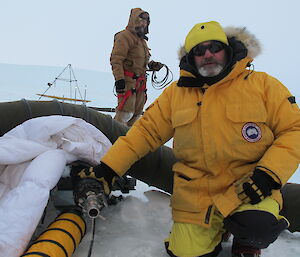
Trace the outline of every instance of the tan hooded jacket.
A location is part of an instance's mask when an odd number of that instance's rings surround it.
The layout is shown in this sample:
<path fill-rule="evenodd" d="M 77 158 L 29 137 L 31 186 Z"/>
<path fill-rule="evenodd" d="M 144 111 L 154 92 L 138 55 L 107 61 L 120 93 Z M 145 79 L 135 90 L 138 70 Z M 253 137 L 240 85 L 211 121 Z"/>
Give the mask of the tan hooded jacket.
<path fill-rule="evenodd" d="M 112 68 L 113 74 L 116 81 L 124 78 L 124 70 L 126 70 L 134 73 L 137 75 L 144 75 L 146 71 L 150 56 L 150 52 L 145 39 L 138 36 L 134 28 L 138 25 L 139 19 L 139 14 L 146 12 L 139 8 L 135 8 L 131 10 L 128 24 L 125 30 L 119 32 L 115 34 L 114 40 L 114 44 L 111 55 L 110 61 Z"/>

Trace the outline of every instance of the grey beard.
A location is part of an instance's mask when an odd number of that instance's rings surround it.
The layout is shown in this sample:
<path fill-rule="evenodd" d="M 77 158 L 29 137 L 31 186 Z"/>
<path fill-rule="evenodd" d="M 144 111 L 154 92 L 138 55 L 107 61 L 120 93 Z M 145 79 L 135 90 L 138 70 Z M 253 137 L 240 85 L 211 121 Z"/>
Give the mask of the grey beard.
<path fill-rule="evenodd" d="M 224 67 L 223 65 L 219 64 L 216 65 L 216 66 L 212 68 L 202 67 L 198 68 L 198 71 L 201 76 L 206 77 L 213 77 L 220 74 Z"/>
<path fill-rule="evenodd" d="M 135 27 L 135 30 L 138 36 L 142 37 L 146 35 L 148 32 L 147 26 L 146 28 L 142 27 Z"/>

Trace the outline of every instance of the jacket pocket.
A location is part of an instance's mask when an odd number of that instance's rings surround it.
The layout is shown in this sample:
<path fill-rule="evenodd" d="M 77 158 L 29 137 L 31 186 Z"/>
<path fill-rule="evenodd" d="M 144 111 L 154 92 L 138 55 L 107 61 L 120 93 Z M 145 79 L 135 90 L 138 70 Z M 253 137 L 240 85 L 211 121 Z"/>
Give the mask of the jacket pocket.
<path fill-rule="evenodd" d="M 229 121 L 228 126 L 224 131 L 224 138 L 228 137 L 231 140 L 227 143 L 230 147 L 230 156 L 237 156 L 241 160 L 247 161 L 249 163 L 258 161 L 263 155 L 267 149 L 273 143 L 274 137 L 273 133 L 266 123 L 268 118 L 266 108 L 262 102 L 251 102 L 243 104 L 241 103 L 235 104 L 228 104 L 226 107 L 226 117 Z"/>
<path fill-rule="evenodd" d="M 124 67 L 132 67 L 133 65 L 133 61 L 131 60 L 125 59 L 123 63 L 124 65 Z"/>
<path fill-rule="evenodd" d="M 188 109 L 180 110 L 174 113 L 172 117 L 172 125 L 174 129 L 174 138 L 173 145 L 174 143 L 174 148 L 178 149 L 189 148 L 193 148 L 197 147 L 197 137 L 199 137 L 200 129 L 199 123 L 198 125 L 197 122 L 197 117 L 199 109 L 200 108 L 190 108 Z"/>
<path fill-rule="evenodd" d="M 180 175 L 179 175 L 175 173 L 174 178 L 174 186 L 173 193 L 171 199 L 171 204 L 172 208 L 183 211 L 192 212 L 200 212 L 201 210 L 200 206 L 199 191 L 199 186 L 200 180 L 199 178 L 195 178 L 193 179 L 186 176 Z"/>
<path fill-rule="evenodd" d="M 266 122 L 267 118 L 267 113 L 265 107 L 262 103 L 251 103 L 247 104 L 228 104 L 226 107 L 226 115 L 228 119 L 236 123 L 245 122 Z"/>

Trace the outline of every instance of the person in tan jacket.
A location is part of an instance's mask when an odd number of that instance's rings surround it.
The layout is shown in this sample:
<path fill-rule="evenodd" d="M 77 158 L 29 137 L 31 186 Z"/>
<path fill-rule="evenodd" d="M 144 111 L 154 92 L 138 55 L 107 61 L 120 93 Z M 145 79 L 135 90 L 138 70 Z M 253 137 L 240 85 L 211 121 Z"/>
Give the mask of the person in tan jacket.
<path fill-rule="evenodd" d="M 115 119 L 120 122 L 130 127 L 139 118 L 143 111 L 143 108 L 147 98 L 146 79 L 146 70 L 153 70 L 157 71 L 161 69 L 163 65 L 159 62 L 149 61 L 150 56 L 150 52 L 146 42 L 148 39 L 146 35 L 148 33 L 150 21 L 149 13 L 139 8 L 131 9 L 128 25 L 127 25 L 126 29 L 115 34 L 114 40 L 114 44 L 111 55 L 110 62 L 112 67 L 112 71 L 115 79 L 115 87 L 118 99 L 118 104 L 116 111 Z"/>
<path fill-rule="evenodd" d="M 257 257 L 261 255 L 261 249 L 267 248 L 288 225 L 288 221 L 278 213 L 283 206 L 280 190 L 296 170 L 300 162 L 300 111 L 295 99 L 284 85 L 273 77 L 263 72 L 257 72 L 250 68 L 253 60 L 260 52 L 259 41 L 244 28 L 231 28 L 223 29 L 219 23 L 212 21 L 196 24 L 186 36 L 180 64 L 180 79 L 169 86 L 147 109 L 143 115 L 125 135 L 119 138 L 101 160 L 101 164 L 95 170 L 96 177 L 106 181 L 109 186 L 115 175 L 121 176 L 138 160 L 173 138 L 173 150 L 178 162 L 173 165 L 174 185 L 171 199 L 172 215 L 174 222 L 171 232 L 165 243 L 169 256 L 192 257 L 216 257 L 221 250 L 222 237 L 227 229 L 233 234 L 232 257 Z"/>

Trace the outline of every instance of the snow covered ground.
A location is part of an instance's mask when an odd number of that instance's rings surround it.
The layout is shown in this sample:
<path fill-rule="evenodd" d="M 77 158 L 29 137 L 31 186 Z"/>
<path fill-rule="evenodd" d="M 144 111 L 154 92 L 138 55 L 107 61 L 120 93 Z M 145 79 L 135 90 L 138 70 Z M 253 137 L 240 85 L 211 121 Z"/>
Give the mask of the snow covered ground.
<path fill-rule="evenodd" d="M 101 213 L 108 219 L 106 220 L 97 219 L 96 224 L 96 232 L 93 250 L 92 257 L 167 257 L 163 243 L 164 238 L 167 237 L 172 224 L 171 217 L 171 211 L 169 205 L 169 197 L 166 195 L 146 190 L 152 189 L 145 184 L 139 183 L 136 191 L 125 197 L 123 201 L 114 206 L 110 206 Z M 300 233 L 291 233 L 285 230 L 280 236 L 278 240 L 267 249 L 263 250 L 263 257 L 300 257 Z M 73 257 L 82 257 L 87 256 L 91 235 L 91 223 L 88 223 L 88 232 L 75 252 Z M 218 257 L 230 257 L 231 240 L 223 244 L 223 250 Z"/>
<path fill-rule="evenodd" d="M 138 183 L 137 190 L 125 196 L 124 200 L 117 205 L 103 210 L 102 215 L 108 218 L 104 221 L 97 218 L 95 239 L 92 257 L 167 257 L 163 243 L 164 238 L 168 236 L 172 224 L 171 215 L 171 211 L 169 205 L 169 197 L 155 193 L 147 192 L 150 188 L 146 185 L 142 183 Z M 0 80 L 2 101 L 14 101 L 24 98 L 36 100 L 34 93 L 40 93 L 48 81 L 52 81 L 59 71 L 61 71 L 61 67 L 56 68 L 42 67 L 18 67 L 14 65 L 8 65 L 0 64 Z M 111 86 L 113 82 L 111 75 L 79 70 L 75 73 L 83 84 L 88 84 L 88 98 L 94 95 L 93 105 L 103 107 L 114 107 L 115 103 L 115 99 L 111 97 Z M 292 233 L 285 231 L 280 236 L 278 240 L 267 249 L 262 252 L 264 257 L 300 257 L 300 233 Z M 91 235 L 91 225 L 89 222 L 87 233 L 72 257 L 84 257 L 88 255 L 88 251 Z M 224 251 L 218 257 L 230 257 L 230 242 L 223 244 Z M 300 169 L 289 181 L 299 183 L 300 179 Z M 157 96 L 158 92 L 150 92 L 151 99 L 149 100 L 148 105 Z M 98 92 L 101 87 L 101 94 Z M 54 219 L 56 215 L 51 216 Z"/>

